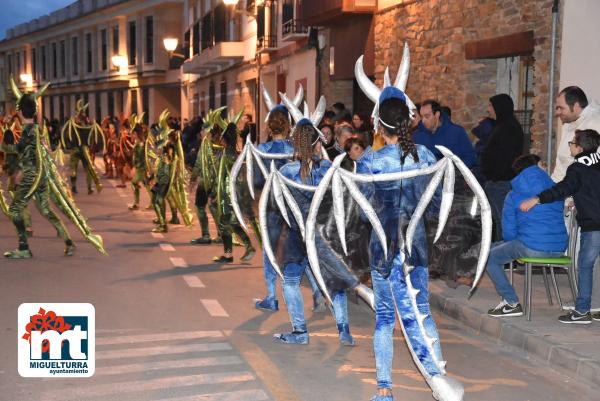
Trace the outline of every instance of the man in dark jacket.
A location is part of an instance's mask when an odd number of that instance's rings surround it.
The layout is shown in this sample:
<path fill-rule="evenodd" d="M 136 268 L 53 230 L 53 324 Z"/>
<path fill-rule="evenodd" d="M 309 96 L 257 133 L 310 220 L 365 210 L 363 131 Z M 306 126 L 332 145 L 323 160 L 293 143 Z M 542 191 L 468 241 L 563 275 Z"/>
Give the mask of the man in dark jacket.
<path fill-rule="evenodd" d="M 473 147 L 464 128 L 452 122 L 448 116 L 442 112 L 442 108 L 440 104 L 433 100 L 426 100 L 421 104 L 420 114 L 422 119 L 421 123 L 413 135 L 414 142 L 425 146 L 435 155 L 438 160 L 443 157 L 441 153 L 435 146 L 440 145 L 444 146 L 450 150 L 457 156 L 470 168 L 474 167 L 476 160 L 476 155 Z"/>
<path fill-rule="evenodd" d="M 578 293 L 574 310 L 558 318 L 561 323 L 589 324 L 593 320 L 590 312 L 594 263 L 600 252 L 600 154 L 596 152 L 600 144 L 600 134 L 593 130 L 576 130 L 574 139 L 568 143 L 571 154 L 576 161 L 568 167 L 564 179 L 552 187 L 542 192 L 536 197 L 531 198 L 523 202 L 520 207 L 522 211 L 528 211 L 539 204 L 543 205 L 573 196 L 577 212 L 576 219 L 581 230 L 580 241 L 580 249 L 577 263 L 578 271 Z M 593 319 L 600 320 L 600 316 L 595 312 Z"/>
<path fill-rule="evenodd" d="M 513 287 L 508 280 L 504 271 L 504 264 L 512 261 L 521 257 L 558 257 L 562 255 L 567 245 L 568 238 L 563 219 L 563 203 L 559 201 L 544 205 L 529 213 L 525 213 L 519 210 L 519 206 L 522 201 L 540 192 L 553 186 L 553 182 L 547 173 L 538 166 L 540 159 L 537 155 L 525 155 L 517 159 L 514 164 L 514 171 L 519 174 L 511 181 L 512 190 L 506 198 L 503 209 L 503 241 L 494 243 L 490 252 L 486 268 L 498 293 L 502 298 L 501 304 L 488 311 L 488 315 L 495 317 L 522 316 L 523 312 L 517 295 Z"/>
<path fill-rule="evenodd" d="M 481 164 L 483 173 L 486 179 L 485 192 L 490 202 L 495 228 L 495 235 L 497 239 L 502 238 L 502 210 L 505 198 L 510 190 L 510 181 L 515 175 L 511 165 L 523 152 L 523 146 L 524 136 L 522 127 L 514 115 L 514 106 L 512 98 L 506 94 L 499 94 L 490 98 L 488 109 L 491 118 L 496 121 L 488 142 L 481 155 Z"/>

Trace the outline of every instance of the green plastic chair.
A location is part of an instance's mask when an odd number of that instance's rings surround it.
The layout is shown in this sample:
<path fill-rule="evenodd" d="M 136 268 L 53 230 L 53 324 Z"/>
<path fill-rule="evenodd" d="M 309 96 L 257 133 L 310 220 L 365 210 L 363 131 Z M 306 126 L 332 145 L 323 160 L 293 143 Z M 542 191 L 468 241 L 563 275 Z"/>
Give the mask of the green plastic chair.
<path fill-rule="evenodd" d="M 554 258 L 537 258 L 529 257 L 517 259 L 518 262 L 524 264 L 525 268 L 524 301 L 524 309 L 527 320 L 531 322 L 532 286 L 532 272 L 533 268 L 541 268 L 542 272 L 548 301 L 549 305 L 553 305 L 551 292 L 548 280 L 548 269 L 550 273 L 552 282 L 561 310 L 565 310 L 560 293 L 556 278 L 554 269 L 558 268 L 566 270 L 573 301 L 576 299 L 577 291 L 576 273 L 577 247 L 579 227 L 577 226 L 575 218 L 575 208 L 570 212 L 568 224 L 569 228 L 569 239 L 566 256 Z M 510 282 L 513 283 L 513 262 L 510 265 Z"/>

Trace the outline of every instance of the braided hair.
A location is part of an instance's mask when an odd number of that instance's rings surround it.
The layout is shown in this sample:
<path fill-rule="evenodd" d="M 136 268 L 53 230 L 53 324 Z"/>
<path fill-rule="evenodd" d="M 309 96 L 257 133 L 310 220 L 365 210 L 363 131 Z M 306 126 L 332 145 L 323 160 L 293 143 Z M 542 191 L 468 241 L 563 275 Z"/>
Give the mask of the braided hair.
<path fill-rule="evenodd" d="M 400 158 L 403 165 L 406 158 L 410 154 L 413 158 L 415 162 L 419 161 L 417 149 L 410 133 L 410 125 L 409 110 L 405 101 L 397 98 L 390 98 L 383 101 L 379 107 L 379 116 L 382 128 L 387 136 L 394 136 L 398 137 L 398 141 L 402 152 Z"/>
<path fill-rule="evenodd" d="M 301 166 L 300 169 L 300 174 L 302 182 L 306 183 L 307 177 L 309 177 L 311 168 L 311 161 L 313 161 L 314 149 L 318 141 L 319 137 L 318 133 L 312 124 L 304 124 L 302 125 L 297 125 L 293 134 L 294 156 L 294 160 L 300 161 Z"/>

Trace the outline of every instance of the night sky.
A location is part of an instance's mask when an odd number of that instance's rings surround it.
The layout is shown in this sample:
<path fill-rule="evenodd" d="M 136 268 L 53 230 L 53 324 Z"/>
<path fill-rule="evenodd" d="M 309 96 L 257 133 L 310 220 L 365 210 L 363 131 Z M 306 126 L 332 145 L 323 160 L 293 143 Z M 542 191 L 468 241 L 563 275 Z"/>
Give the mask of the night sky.
<path fill-rule="evenodd" d="M 57 10 L 75 2 L 75 0 L 0 0 L 1 5 L 0 10 L 0 40 L 4 39 L 6 35 L 6 30 L 19 24 L 29 21 Z"/>

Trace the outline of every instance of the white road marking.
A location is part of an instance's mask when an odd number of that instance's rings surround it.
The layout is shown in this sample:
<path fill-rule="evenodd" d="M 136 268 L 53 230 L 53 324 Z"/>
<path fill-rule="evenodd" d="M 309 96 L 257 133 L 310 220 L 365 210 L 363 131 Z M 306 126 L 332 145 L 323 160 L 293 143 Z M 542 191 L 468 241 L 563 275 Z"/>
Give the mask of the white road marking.
<path fill-rule="evenodd" d="M 135 344 L 141 342 L 167 341 L 206 338 L 218 338 L 223 337 L 223 333 L 220 331 L 215 330 L 211 331 L 192 331 L 168 333 L 146 334 L 125 336 L 103 337 L 96 337 L 96 345 L 102 346 L 103 345 L 128 344 L 132 343 Z"/>
<path fill-rule="evenodd" d="M 175 250 L 175 249 L 171 244 L 167 243 L 160 243 L 159 245 L 161 249 L 162 250 L 166 252 L 174 252 Z"/>
<path fill-rule="evenodd" d="M 164 238 L 164 235 L 161 233 L 151 232 L 152 237 L 160 239 Z"/>
<path fill-rule="evenodd" d="M 189 267 L 187 263 L 183 258 L 179 257 L 170 257 L 170 260 L 174 267 L 186 268 Z"/>
<path fill-rule="evenodd" d="M 242 372 L 220 373 L 211 373 L 195 375 L 168 377 L 160 378 L 149 380 L 123 382 L 75 388 L 71 391 L 63 389 L 51 391 L 47 392 L 48 397 L 43 398 L 48 401 L 56 401 L 68 399 L 74 397 L 80 400 L 95 397 L 105 397 L 108 399 L 116 399 L 106 397 L 110 395 L 165 389 L 171 389 L 175 387 L 192 386 L 211 384 L 242 382 L 255 380 L 255 376 L 251 372 L 243 371 Z"/>
<path fill-rule="evenodd" d="M 134 364 L 110 366 L 96 367 L 95 376 L 102 375 L 109 375 L 126 374 L 134 372 L 145 372 L 154 370 L 201 367 L 212 366 L 220 366 L 242 364 L 243 360 L 236 356 L 222 356 L 220 357 L 216 357 L 198 358 L 179 360 L 159 361 Z"/>
<path fill-rule="evenodd" d="M 228 313 L 227 313 L 218 301 L 214 299 L 202 299 L 200 300 L 211 316 L 216 317 L 229 317 Z"/>
<path fill-rule="evenodd" d="M 231 392 L 227 392 L 208 394 L 204 394 L 182 397 L 163 399 L 160 401 L 261 401 L 269 399 L 268 395 L 262 390 L 255 389 L 257 390 L 243 390 Z"/>
<path fill-rule="evenodd" d="M 119 349 L 107 351 L 98 351 L 96 354 L 96 360 L 100 360 L 124 358 L 169 354 L 178 354 L 192 352 L 203 352 L 218 351 L 231 350 L 231 345 L 227 343 L 205 343 L 201 344 L 178 345 L 168 346 L 163 346 L 129 349 Z"/>
<path fill-rule="evenodd" d="M 196 276 L 192 275 L 184 275 L 183 278 L 186 282 L 189 287 L 194 288 L 205 288 L 205 286 L 203 282 Z"/>

